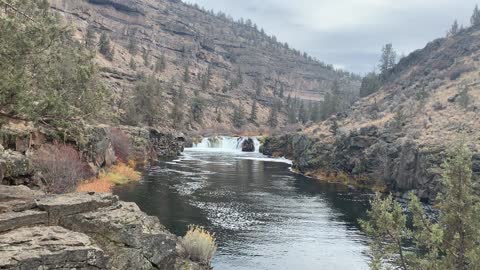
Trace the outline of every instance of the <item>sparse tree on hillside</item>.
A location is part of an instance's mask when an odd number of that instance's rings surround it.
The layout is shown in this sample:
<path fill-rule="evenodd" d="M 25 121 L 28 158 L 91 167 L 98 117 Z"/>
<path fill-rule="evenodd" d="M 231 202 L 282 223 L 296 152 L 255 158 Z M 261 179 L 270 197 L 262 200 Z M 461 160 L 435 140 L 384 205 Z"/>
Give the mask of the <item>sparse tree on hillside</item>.
<path fill-rule="evenodd" d="M 260 75 L 258 75 L 255 79 L 255 85 L 254 85 L 256 93 L 256 96 L 259 97 L 262 95 L 263 89 L 263 81 Z"/>
<path fill-rule="evenodd" d="M 111 45 L 109 36 L 104 32 L 103 32 L 100 37 L 99 44 L 99 51 L 103 56 L 104 54 L 105 58 L 111 61 L 113 60 L 113 58 L 114 52 L 112 47 L 111 49 Z"/>
<path fill-rule="evenodd" d="M 303 124 L 307 123 L 308 119 L 309 120 L 307 108 L 306 107 L 304 101 L 300 101 L 300 104 L 298 112 L 298 117 L 299 121 Z"/>
<path fill-rule="evenodd" d="M 379 77 L 380 76 L 375 73 L 375 71 L 371 71 L 373 72 L 368 73 L 362 80 L 360 91 L 360 97 L 365 97 L 370 95 L 376 92 L 381 86 L 381 82 Z"/>
<path fill-rule="evenodd" d="M 166 63 L 165 56 L 162 54 L 157 60 L 155 64 L 155 71 L 156 73 L 160 73 L 164 71 L 165 71 L 166 67 Z"/>
<path fill-rule="evenodd" d="M 240 106 L 242 105 L 236 105 L 235 104 L 234 109 L 232 116 L 232 122 L 235 128 L 241 128 L 244 124 L 244 117 L 245 119 L 243 108 Z"/>
<path fill-rule="evenodd" d="M 127 48 L 130 54 L 135 55 L 138 53 L 138 44 L 137 40 L 134 36 L 130 36 L 128 46 Z"/>
<path fill-rule="evenodd" d="M 182 127 L 184 118 L 184 107 L 186 96 L 183 83 L 182 85 L 181 83 L 179 90 L 177 91 L 176 92 L 174 88 L 173 102 L 173 106 L 171 114 L 171 118 L 173 122 L 174 128 L 178 128 Z"/>
<path fill-rule="evenodd" d="M 480 11 L 478 7 L 478 5 L 476 5 L 473 12 L 471 19 L 471 25 L 475 27 L 475 26 L 479 26 L 480 24 Z"/>
<path fill-rule="evenodd" d="M 91 49 L 95 48 L 96 44 L 96 33 L 93 27 L 89 25 L 90 26 L 87 26 L 85 38 L 85 46 L 90 49 Z"/>
<path fill-rule="evenodd" d="M 133 70 L 135 71 L 137 68 L 136 63 L 133 57 L 130 59 L 129 67 Z"/>
<path fill-rule="evenodd" d="M 280 84 L 279 97 L 279 98 L 283 99 L 284 97 L 284 90 L 285 92 L 284 85 L 282 84 Z"/>
<path fill-rule="evenodd" d="M 143 47 L 142 57 L 144 61 L 144 65 L 147 67 L 149 67 L 150 63 L 150 51 L 148 49 L 144 48 Z"/>
<path fill-rule="evenodd" d="M 278 125 L 278 111 L 276 102 L 272 105 L 268 119 L 268 123 L 269 127 L 274 128 L 276 128 Z"/>
<path fill-rule="evenodd" d="M 252 106 L 250 116 L 250 121 L 255 122 L 257 119 L 257 110 L 258 110 L 257 106 L 257 102 L 255 99 L 252 104 Z"/>
<path fill-rule="evenodd" d="M 128 107 L 133 111 L 127 111 L 127 114 L 131 114 L 138 115 L 138 119 L 146 125 L 153 126 L 158 123 L 164 113 L 163 88 L 159 80 L 158 80 L 153 76 L 149 76 L 141 79 L 136 85 L 135 90 L 135 94 L 133 100 L 133 106 Z M 130 124 L 138 125 L 138 123 L 132 123 Z"/>
<path fill-rule="evenodd" d="M 183 77 L 183 80 L 185 83 L 189 83 L 190 81 L 190 74 L 189 65 L 187 64 L 186 63 Z"/>
<path fill-rule="evenodd" d="M 396 57 L 397 55 L 391 43 L 389 43 L 384 46 L 382 50 L 382 55 L 380 61 L 380 66 L 379 64 L 382 80 L 386 80 L 391 73 L 396 64 Z"/>
<path fill-rule="evenodd" d="M 201 98 L 200 93 L 197 91 L 195 91 L 194 94 L 194 98 L 193 98 L 191 106 L 192 120 L 200 124 L 202 124 L 203 120 L 203 116 L 204 112 L 205 101 Z"/>
<path fill-rule="evenodd" d="M 447 33 L 447 37 L 454 36 L 459 32 L 459 25 L 457 20 L 456 19 Z"/>
<path fill-rule="evenodd" d="M 321 119 L 321 103 L 317 102 L 316 101 L 312 108 L 311 113 L 310 120 L 315 123 L 319 122 Z"/>

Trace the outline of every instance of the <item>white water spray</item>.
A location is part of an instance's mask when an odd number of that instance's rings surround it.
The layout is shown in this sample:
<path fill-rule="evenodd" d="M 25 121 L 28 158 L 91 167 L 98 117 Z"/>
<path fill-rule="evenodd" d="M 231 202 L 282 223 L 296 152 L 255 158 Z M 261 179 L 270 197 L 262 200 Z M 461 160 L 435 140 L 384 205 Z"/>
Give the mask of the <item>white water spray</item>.
<path fill-rule="evenodd" d="M 193 147 L 189 150 L 207 151 L 230 152 L 242 152 L 242 145 L 244 141 L 250 138 L 253 140 L 255 148 L 255 152 L 259 154 L 260 143 L 257 138 L 253 137 L 239 137 L 219 136 L 214 137 L 203 138 L 201 142 L 193 145 Z"/>

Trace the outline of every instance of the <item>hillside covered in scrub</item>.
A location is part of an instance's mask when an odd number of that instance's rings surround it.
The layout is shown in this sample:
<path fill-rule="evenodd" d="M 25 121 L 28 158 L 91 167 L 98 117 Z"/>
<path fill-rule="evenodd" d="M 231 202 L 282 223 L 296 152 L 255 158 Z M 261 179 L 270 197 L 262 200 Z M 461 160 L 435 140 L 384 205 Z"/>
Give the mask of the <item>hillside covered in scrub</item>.
<path fill-rule="evenodd" d="M 339 85 L 347 104 L 357 98 L 361 78 L 350 73 L 336 70 L 330 65 L 325 64 L 282 43 L 249 20 L 241 19 L 237 21 L 221 12 L 215 13 L 177 1 L 90 0 L 72 1 L 50 0 L 51 7 L 60 14 L 67 23 L 73 26 L 76 38 L 96 52 L 96 62 L 99 66 L 101 78 L 112 97 L 108 120 L 125 124 L 137 124 L 160 125 L 182 130 L 229 129 L 235 128 L 246 130 L 286 126 L 288 113 L 295 114 L 300 110 L 310 110 L 323 99 L 325 93 L 330 92 L 335 82 Z M 293 105 L 287 99 L 295 100 L 297 104 Z"/>
<path fill-rule="evenodd" d="M 330 118 L 322 123 L 309 126 L 302 134 L 273 138 L 266 146 L 266 153 L 273 153 L 282 149 L 296 159 L 299 170 L 323 179 L 336 178 L 339 173 L 363 185 L 376 186 L 382 190 L 384 185 L 390 190 L 401 192 L 413 190 L 423 199 L 433 199 L 438 191 L 442 162 L 447 147 L 456 140 L 463 139 L 475 153 L 473 157 L 473 169 L 476 174 L 480 173 L 480 92 L 480 27 L 474 25 L 447 37 L 430 42 L 425 48 L 418 50 L 403 58 L 388 73 L 379 89 L 356 102 L 351 108 Z"/>

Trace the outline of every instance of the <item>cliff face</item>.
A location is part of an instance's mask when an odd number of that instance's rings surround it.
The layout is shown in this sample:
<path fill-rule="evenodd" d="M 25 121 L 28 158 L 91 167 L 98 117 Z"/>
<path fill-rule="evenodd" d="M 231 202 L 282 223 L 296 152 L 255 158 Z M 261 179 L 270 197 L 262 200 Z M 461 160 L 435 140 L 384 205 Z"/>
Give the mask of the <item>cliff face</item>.
<path fill-rule="evenodd" d="M 384 86 L 376 93 L 355 103 L 349 111 L 341 113 L 318 125 L 311 126 L 305 130 L 304 134 L 290 135 L 270 139 L 265 147 L 266 153 L 285 154 L 295 160 L 296 166 L 301 171 L 323 179 L 330 172 L 346 174 L 350 178 L 372 185 L 386 185 L 389 190 L 396 192 L 400 195 L 413 190 L 421 197 L 427 200 L 433 200 L 439 190 L 442 171 L 442 163 L 449 145 L 458 140 L 465 140 L 473 153 L 473 169 L 475 177 L 480 177 L 480 78 L 478 72 L 480 65 L 480 28 L 470 28 L 452 37 L 436 40 L 401 60 Z M 300 149 L 295 152 L 291 149 Z"/>
<path fill-rule="evenodd" d="M 232 126 L 230 117 L 233 112 L 232 105 L 241 105 L 246 112 L 250 111 L 257 88 L 262 88 L 258 97 L 258 125 L 266 125 L 275 90 L 277 97 L 281 87 L 285 90 L 284 99 L 289 94 L 308 100 L 321 100 L 325 92 L 329 90 L 334 80 L 339 80 L 344 91 L 352 92 L 352 96 L 358 95 L 359 79 L 344 72 L 337 72 L 331 67 L 316 61 L 278 42 L 252 26 L 235 22 L 223 15 L 219 16 L 206 12 L 178 1 L 130 0 L 82 0 L 78 1 L 50 0 L 51 6 L 76 27 L 78 40 L 85 40 L 87 26 L 95 29 L 98 35 L 102 32 L 109 34 L 114 50 L 113 61 L 108 61 L 100 53 L 96 56 L 108 88 L 115 94 L 114 109 L 117 113 L 122 114 L 122 104 L 127 96 L 132 96 L 132 89 L 139 73 L 150 74 L 157 59 L 166 58 L 166 70 L 155 75 L 165 82 L 176 81 L 167 87 L 165 97 L 167 108 L 172 106 L 171 88 L 178 88 L 184 76 L 187 65 L 190 80 L 184 82 L 187 94 L 186 105 L 191 104 L 194 90 L 201 90 L 202 81 L 201 76 L 205 75 L 210 65 L 211 84 L 199 94 L 207 103 L 202 128 L 212 128 L 219 125 L 228 128 Z M 200 128 L 199 124 L 187 120 L 185 124 L 187 128 Z M 134 55 L 128 48 L 135 42 L 138 52 Z M 173 123 L 165 116 L 163 122 L 168 125 Z M 130 66 L 131 60 L 137 64 L 135 70 Z M 218 123 L 219 113 L 222 120 Z M 279 119 L 284 119 L 282 112 Z"/>

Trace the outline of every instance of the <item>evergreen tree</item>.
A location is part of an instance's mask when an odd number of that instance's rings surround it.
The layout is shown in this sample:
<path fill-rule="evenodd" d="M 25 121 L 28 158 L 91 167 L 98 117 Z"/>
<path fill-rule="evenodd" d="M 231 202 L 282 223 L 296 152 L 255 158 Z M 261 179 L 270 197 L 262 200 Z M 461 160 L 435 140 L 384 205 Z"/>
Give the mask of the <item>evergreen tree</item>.
<path fill-rule="evenodd" d="M 252 106 L 250 116 L 250 121 L 255 122 L 257 119 L 257 110 L 258 110 L 257 106 L 257 102 L 255 99 L 252 104 Z"/>
<path fill-rule="evenodd" d="M 396 63 L 396 53 L 391 43 L 385 45 L 382 49 L 382 55 L 380 61 L 380 66 L 379 64 L 382 80 L 386 80 L 391 73 Z"/>
<path fill-rule="evenodd" d="M 104 54 L 105 58 L 111 61 L 113 60 L 114 51 L 113 50 L 111 47 L 110 40 L 109 36 L 104 32 L 102 32 L 99 42 L 99 51 L 103 56 Z"/>
<path fill-rule="evenodd" d="M 283 99 L 284 97 L 284 89 L 285 91 L 284 86 L 283 84 L 280 85 L 279 98 Z"/>
<path fill-rule="evenodd" d="M 135 55 L 138 53 L 138 43 L 136 38 L 132 36 L 129 39 L 128 47 L 127 48 L 130 54 Z"/>
<path fill-rule="evenodd" d="M 274 103 L 272 107 L 271 108 L 270 113 L 268 119 L 268 123 L 269 127 L 274 128 L 276 128 L 278 125 L 278 113 L 276 104 Z"/>
<path fill-rule="evenodd" d="M 137 68 L 136 63 L 133 57 L 130 59 L 129 67 L 133 70 L 135 71 Z"/>
<path fill-rule="evenodd" d="M 192 120 L 200 124 L 202 124 L 203 120 L 204 109 L 205 103 L 203 99 L 201 97 L 199 92 L 195 90 L 194 94 L 194 98 L 193 98 L 191 106 Z"/>
<path fill-rule="evenodd" d="M 187 64 L 186 63 L 183 77 L 183 81 L 186 83 L 189 83 L 190 81 L 190 76 L 189 65 Z"/>
<path fill-rule="evenodd" d="M 261 76 L 257 76 L 255 79 L 255 86 L 256 96 L 259 97 L 262 95 L 263 89 L 263 82 Z"/>
<path fill-rule="evenodd" d="M 173 102 L 173 106 L 171 114 L 171 118 L 173 122 L 174 128 L 178 128 L 182 127 L 184 118 L 184 105 L 186 96 L 183 83 L 182 85 L 181 83 L 179 90 L 177 91 L 176 92 L 174 88 Z"/>
<path fill-rule="evenodd" d="M 78 118 L 88 119 L 97 115 L 105 104 L 106 90 L 99 82 L 99 76 L 94 61 L 94 54 L 85 48 L 84 44 L 77 41 L 73 38 L 72 29 L 65 27 L 56 13 L 51 10 L 47 0 L 37 1 L 10 1 L 12 8 L 5 8 L 8 12 L 1 12 L 0 19 L 0 111 L 10 116 L 45 122 L 57 125 L 64 125 L 68 127 L 71 120 Z"/>
<path fill-rule="evenodd" d="M 159 80 L 152 76 L 147 77 L 143 78 L 136 84 L 135 89 L 135 94 L 133 100 L 133 105 L 134 111 L 127 112 L 130 114 L 137 114 L 142 123 L 147 124 L 145 125 L 153 126 L 158 123 L 161 119 L 160 118 L 164 113 L 163 88 Z M 136 126 L 139 123 L 135 123 Z"/>
<path fill-rule="evenodd" d="M 90 26 L 87 26 L 85 38 L 85 45 L 88 49 L 92 49 L 95 48 L 96 44 L 95 43 L 96 37 L 96 33 L 93 27 L 89 25 Z"/>
<path fill-rule="evenodd" d="M 307 123 L 307 122 L 309 119 L 308 112 L 305 105 L 303 101 L 300 101 L 300 106 L 298 112 L 298 117 L 299 121 L 303 124 Z"/>
<path fill-rule="evenodd" d="M 457 20 L 456 19 L 447 33 L 447 37 L 451 36 L 455 36 L 459 31 L 459 25 Z"/>
<path fill-rule="evenodd" d="M 144 65 L 147 67 L 149 67 L 150 63 L 150 51 L 148 49 L 144 48 L 143 47 L 142 57 L 144 61 Z"/>
<path fill-rule="evenodd" d="M 165 56 L 162 54 L 157 60 L 155 64 L 155 71 L 156 73 L 160 73 L 164 71 L 165 71 L 166 67 L 166 63 Z"/>
<path fill-rule="evenodd" d="M 240 105 L 236 105 L 235 107 L 234 105 L 234 110 L 232 116 L 232 122 L 235 128 L 239 129 L 240 128 L 244 125 L 244 113 L 243 109 Z"/>
<path fill-rule="evenodd" d="M 362 79 L 362 81 L 360 89 L 360 97 L 365 97 L 370 95 L 378 91 L 381 86 L 381 82 L 379 76 L 374 72 L 376 71 L 373 71 L 369 73 Z"/>
<path fill-rule="evenodd" d="M 480 11 L 478 7 L 478 5 L 476 5 L 473 12 L 471 19 L 471 25 L 475 27 L 475 26 L 479 26 L 480 24 Z"/>
<path fill-rule="evenodd" d="M 313 106 L 311 113 L 310 120 L 315 123 L 319 122 L 321 119 L 321 104 L 322 103 L 316 102 Z"/>
<path fill-rule="evenodd" d="M 472 154 L 464 144 L 457 144 L 449 150 L 447 159 L 445 160 L 442 184 L 442 191 L 436 201 L 441 213 L 438 221 L 430 219 L 425 213 L 419 199 L 411 193 L 408 209 L 412 214 L 412 227 L 407 226 L 407 218 L 400 204 L 390 196 L 383 200 L 380 194 L 372 201 L 372 208 L 368 213 L 369 219 L 361 222 L 362 227 L 374 240 L 371 246 L 372 259 L 371 264 L 371 269 L 385 269 L 392 266 L 398 269 L 450 269 L 463 270 L 480 268 L 480 248 L 478 244 L 480 240 L 480 197 L 475 193 L 472 178 Z M 413 240 L 414 248 L 405 248 L 405 242 Z"/>

